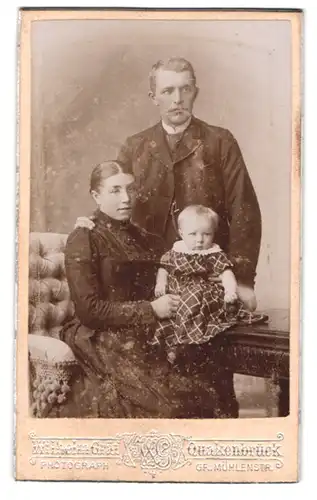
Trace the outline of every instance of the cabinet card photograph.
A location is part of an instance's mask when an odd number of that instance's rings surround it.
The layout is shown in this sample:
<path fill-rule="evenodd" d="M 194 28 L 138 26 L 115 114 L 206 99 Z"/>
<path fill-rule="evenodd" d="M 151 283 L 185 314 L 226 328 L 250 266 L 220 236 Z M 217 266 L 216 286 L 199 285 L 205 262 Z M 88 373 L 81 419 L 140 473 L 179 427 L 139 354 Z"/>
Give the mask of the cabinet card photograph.
<path fill-rule="evenodd" d="M 16 397 L 16 479 L 25 480 L 181 482 L 298 482 L 298 457 L 300 281 L 301 11 L 166 10 L 20 9 L 19 14 L 18 73 L 18 211 Z"/>

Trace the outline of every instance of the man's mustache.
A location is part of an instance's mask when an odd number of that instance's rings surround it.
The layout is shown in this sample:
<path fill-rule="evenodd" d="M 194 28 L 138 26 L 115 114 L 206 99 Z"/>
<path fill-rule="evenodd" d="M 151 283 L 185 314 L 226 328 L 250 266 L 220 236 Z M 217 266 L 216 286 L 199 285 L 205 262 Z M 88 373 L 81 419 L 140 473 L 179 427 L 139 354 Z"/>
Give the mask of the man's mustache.
<path fill-rule="evenodd" d="M 177 107 L 175 108 L 171 108 L 170 107 L 169 112 L 176 111 L 185 111 L 189 112 L 189 109 L 187 108 L 181 107 Z"/>

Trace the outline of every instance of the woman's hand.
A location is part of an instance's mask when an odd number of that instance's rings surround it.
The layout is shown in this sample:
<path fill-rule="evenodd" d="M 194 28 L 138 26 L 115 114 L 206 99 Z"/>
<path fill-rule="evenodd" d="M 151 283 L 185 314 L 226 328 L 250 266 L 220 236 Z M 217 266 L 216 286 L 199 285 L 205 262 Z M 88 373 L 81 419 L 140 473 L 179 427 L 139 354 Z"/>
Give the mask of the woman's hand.
<path fill-rule="evenodd" d="M 244 304 L 247 309 L 252 312 L 256 309 L 257 305 L 256 297 L 253 288 L 243 285 L 239 284 L 237 288 L 237 293 L 239 298 Z"/>
<path fill-rule="evenodd" d="M 156 316 L 160 319 L 164 319 L 172 317 L 175 314 L 180 302 L 180 298 L 178 295 L 169 294 L 162 296 L 151 302 L 152 307 Z"/>
<path fill-rule="evenodd" d="M 75 229 L 78 228 L 87 228 L 90 230 L 94 228 L 95 224 L 92 217 L 91 218 L 87 217 L 83 216 L 85 217 L 78 217 L 75 224 Z"/>

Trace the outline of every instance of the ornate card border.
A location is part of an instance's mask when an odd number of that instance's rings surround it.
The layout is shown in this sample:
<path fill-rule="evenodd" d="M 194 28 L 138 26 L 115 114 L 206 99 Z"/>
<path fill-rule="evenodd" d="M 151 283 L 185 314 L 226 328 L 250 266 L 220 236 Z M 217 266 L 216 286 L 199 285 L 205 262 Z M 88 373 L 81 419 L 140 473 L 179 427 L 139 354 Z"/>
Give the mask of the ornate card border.
<path fill-rule="evenodd" d="M 302 13 L 298 11 L 214 11 L 68 10 L 27 10 L 20 11 L 19 120 L 19 211 L 17 283 L 18 288 L 16 372 L 17 403 L 16 408 L 16 479 L 21 480 L 69 480 L 207 482 L 292 482 L 298 480 L 299 346 L 300 210 L 301 83 L 301 33 Z M 291 23 L 292 35 L 292 194 L 291 305 L 290 414 L 283 418 L 226 420 L 158 420 L 34 419 L 28 415 L 28 394 L 25 386 L 28 356 L 27 342 L 28 330 L 28 269 L 30 140 L 30 90 L 31 76 L 30 53 L 30 35 L 32 22 L 46 19 L 112 19 L 263 20 L 287 20 Z"/>

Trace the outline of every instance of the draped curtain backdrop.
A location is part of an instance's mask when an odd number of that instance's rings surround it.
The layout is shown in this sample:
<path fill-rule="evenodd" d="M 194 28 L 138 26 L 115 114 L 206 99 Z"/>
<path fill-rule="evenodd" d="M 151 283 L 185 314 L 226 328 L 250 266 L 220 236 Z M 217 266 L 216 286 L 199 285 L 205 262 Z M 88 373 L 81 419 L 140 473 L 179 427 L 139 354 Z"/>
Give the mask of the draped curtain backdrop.
<path fill-rule="evenodd" d="M 119 147 L 126 137 L 154 124 L 158 119 L 157 110 L 148 98 L 148 74 L 153 63 L 162 58 L 180 55 L 190 60 L 194 65 L 200 90 L 195 106 L 195 115 L 209 123 L 230 129 L 238 140 L 259 199 L 263 218 L 263 236 L 257 276 L 257 295 L 260 308 L 287 308 L 289 304 L 290 251 L 291 104 L 291 30 L 287 21 L 99 21 L 39 21 L 32 24 L 32 144 L 31 167 L 31 231 L 69 232 L 78 216 L 92 213 L 93 205 L 88 192 L 90 171 L 95 164 L 115 157 Z"/>

